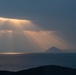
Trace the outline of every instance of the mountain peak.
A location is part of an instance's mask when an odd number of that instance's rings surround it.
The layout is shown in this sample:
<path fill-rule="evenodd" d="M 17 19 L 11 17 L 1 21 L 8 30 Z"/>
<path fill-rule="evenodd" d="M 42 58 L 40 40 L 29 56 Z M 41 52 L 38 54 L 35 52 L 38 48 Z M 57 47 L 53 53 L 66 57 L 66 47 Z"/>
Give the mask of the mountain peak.
<path fill-rule="evenodd" d="M 56 47 L 52 47 L 47 50 L 45 51 L 48 53 L 76 53 L 76 50 L 62 50 Z"/>
<path fill-rule="evenodd" d="M 50 48 L 45 52 L 52 53 L 59 53 L 64 52 L 62 50 L 56 47 L 52 47 Z"/>
<path fill-rule="evenodd" d="M 54 46 L 49 49 L 59 49 L 60 51 L 60 49 Z"/>

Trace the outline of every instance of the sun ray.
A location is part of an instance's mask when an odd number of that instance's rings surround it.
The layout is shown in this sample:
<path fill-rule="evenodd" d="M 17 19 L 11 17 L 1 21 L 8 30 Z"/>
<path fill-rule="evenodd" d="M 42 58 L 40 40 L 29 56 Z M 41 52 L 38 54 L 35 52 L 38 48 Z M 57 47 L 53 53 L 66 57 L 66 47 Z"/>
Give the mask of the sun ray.
<path fill-rule="evenodd" d="M 43 45 L 40 41 L 38 37 L 37 36 L 35 31 L 24 31 L 25 37 L 27 36 L 29 39 L 27 40 L 31 39 L 33 43 L 34 42 L 36 44 L 33 44 L 39 46 L 39 48 L 44 50 L 43 46 L 42 48 Z"/>
<path fill-rule="evenodd" d="M 30 52 L 32 52 L 32 49 L 36 50 L 37 49 L 39 51 L 44 51 L 53 46 L 63 49 L 68 49 L 73 47 L 72 44 L 71 44 L 62 38 L 58 35 L 57 36 L 58 32 L 59 31 L 46 31 L 42 29 L 29 20 L 19 19 L 6 18 L 0 17 L 0 43 L 1 41 L 0 46 L 4 45 L 3 46 L 5 47 L 1 49 L 5 49 L 9 51 L 10 52 L 11 50 L 11 52 L 15 50 L 16 46 L 14 45 L 16 41 L 13 40 L 18 39 L 20 39 L 17 41 L 21 40 L 20 41 L 19 43 L 23 42 L 21 43 L 25 45 L 22 46 L 19 47 L 24 47 L 24 48 L 23 50 L 28 48 L 29 50 L 29 47 L 26 48 L 25 46 L 26 43 L 27 41 L 30 47 L 31 48 L 32 48 Z M 17 47 L 19 46 L 17 42 Z M 13 53 L 8 53 L 11 54 Z"/>
<path fill-rule="evenodd" d="M 39 45 L 42 50 L 46 50 L 51 47 L 53 46 L 66 50 L 64 49 L 69 49 L 72 45 L 67 42 L 59 37 L 59 36 L 56 35 L 57 32 L 56 31 L 52 32 L 54 31 L 38 31 L 40 32 L 32 31 L 24 31 L 25 35 L 29 37 L 31 37 L 32 40 L 38 45 Z M 49 33 L 50 33 L 50 34 L 49 35 Z M 55 33 L 55 34 L 54 35 L 54 33 Z"/>

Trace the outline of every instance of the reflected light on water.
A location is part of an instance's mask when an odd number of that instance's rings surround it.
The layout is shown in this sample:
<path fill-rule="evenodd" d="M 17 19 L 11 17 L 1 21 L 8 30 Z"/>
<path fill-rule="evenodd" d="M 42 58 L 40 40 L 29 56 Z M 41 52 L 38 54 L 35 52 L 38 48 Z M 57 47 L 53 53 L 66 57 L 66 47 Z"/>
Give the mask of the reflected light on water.
<path fill-rule="evenodd" d="M 2 52 L 4 53 L 0 53 L 1 54 L 13 55 L 16 54 L 25 54 L 21 52 Z"/>

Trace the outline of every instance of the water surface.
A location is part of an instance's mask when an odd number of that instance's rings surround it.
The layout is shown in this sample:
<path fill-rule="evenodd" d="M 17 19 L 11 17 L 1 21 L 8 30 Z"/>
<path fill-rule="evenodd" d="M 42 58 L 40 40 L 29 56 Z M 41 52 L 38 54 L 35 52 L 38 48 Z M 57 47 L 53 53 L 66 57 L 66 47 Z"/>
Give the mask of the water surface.
<path fill-rule="evenodd" d="M 64 53 L 66 54 L 62 53 L 36 53 L 32 54 L 0 54 L 0 70 L 16 71 L 27 69 L 41 66 L 48 65 L 58 65 L 67 67 L 76 68 L 76 53 Z"/>

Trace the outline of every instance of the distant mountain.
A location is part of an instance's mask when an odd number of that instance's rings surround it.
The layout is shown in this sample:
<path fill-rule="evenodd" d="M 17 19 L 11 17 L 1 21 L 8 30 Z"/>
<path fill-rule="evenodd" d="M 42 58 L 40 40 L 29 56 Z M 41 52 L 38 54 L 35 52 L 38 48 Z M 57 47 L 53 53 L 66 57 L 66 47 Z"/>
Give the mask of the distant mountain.
<path fill-rule="evenodd" d="M 50 48 L 45 52 L 50 53 L 60 53 L 64 52 L 64 51 L 60 49 L 55 47 L 52 47 Z"/>
<path fill-rule="evenodd" d="M 46 49 L 46 53 L 75 53 L 76 51 L 76 50 L 62 50 L 58 48 L 54 47 L 49 48 L 47 51 Z"/>
<path fill-rule="evenodd" d="M 76 69 L 69 68 L 57 66 L 51 65 L 53 66 L 44 66 L 30 69 L 26 70 L 24 70 L 16 72 L 2 71 L 0 71 L 0 75 L 76 75 Z"/>

